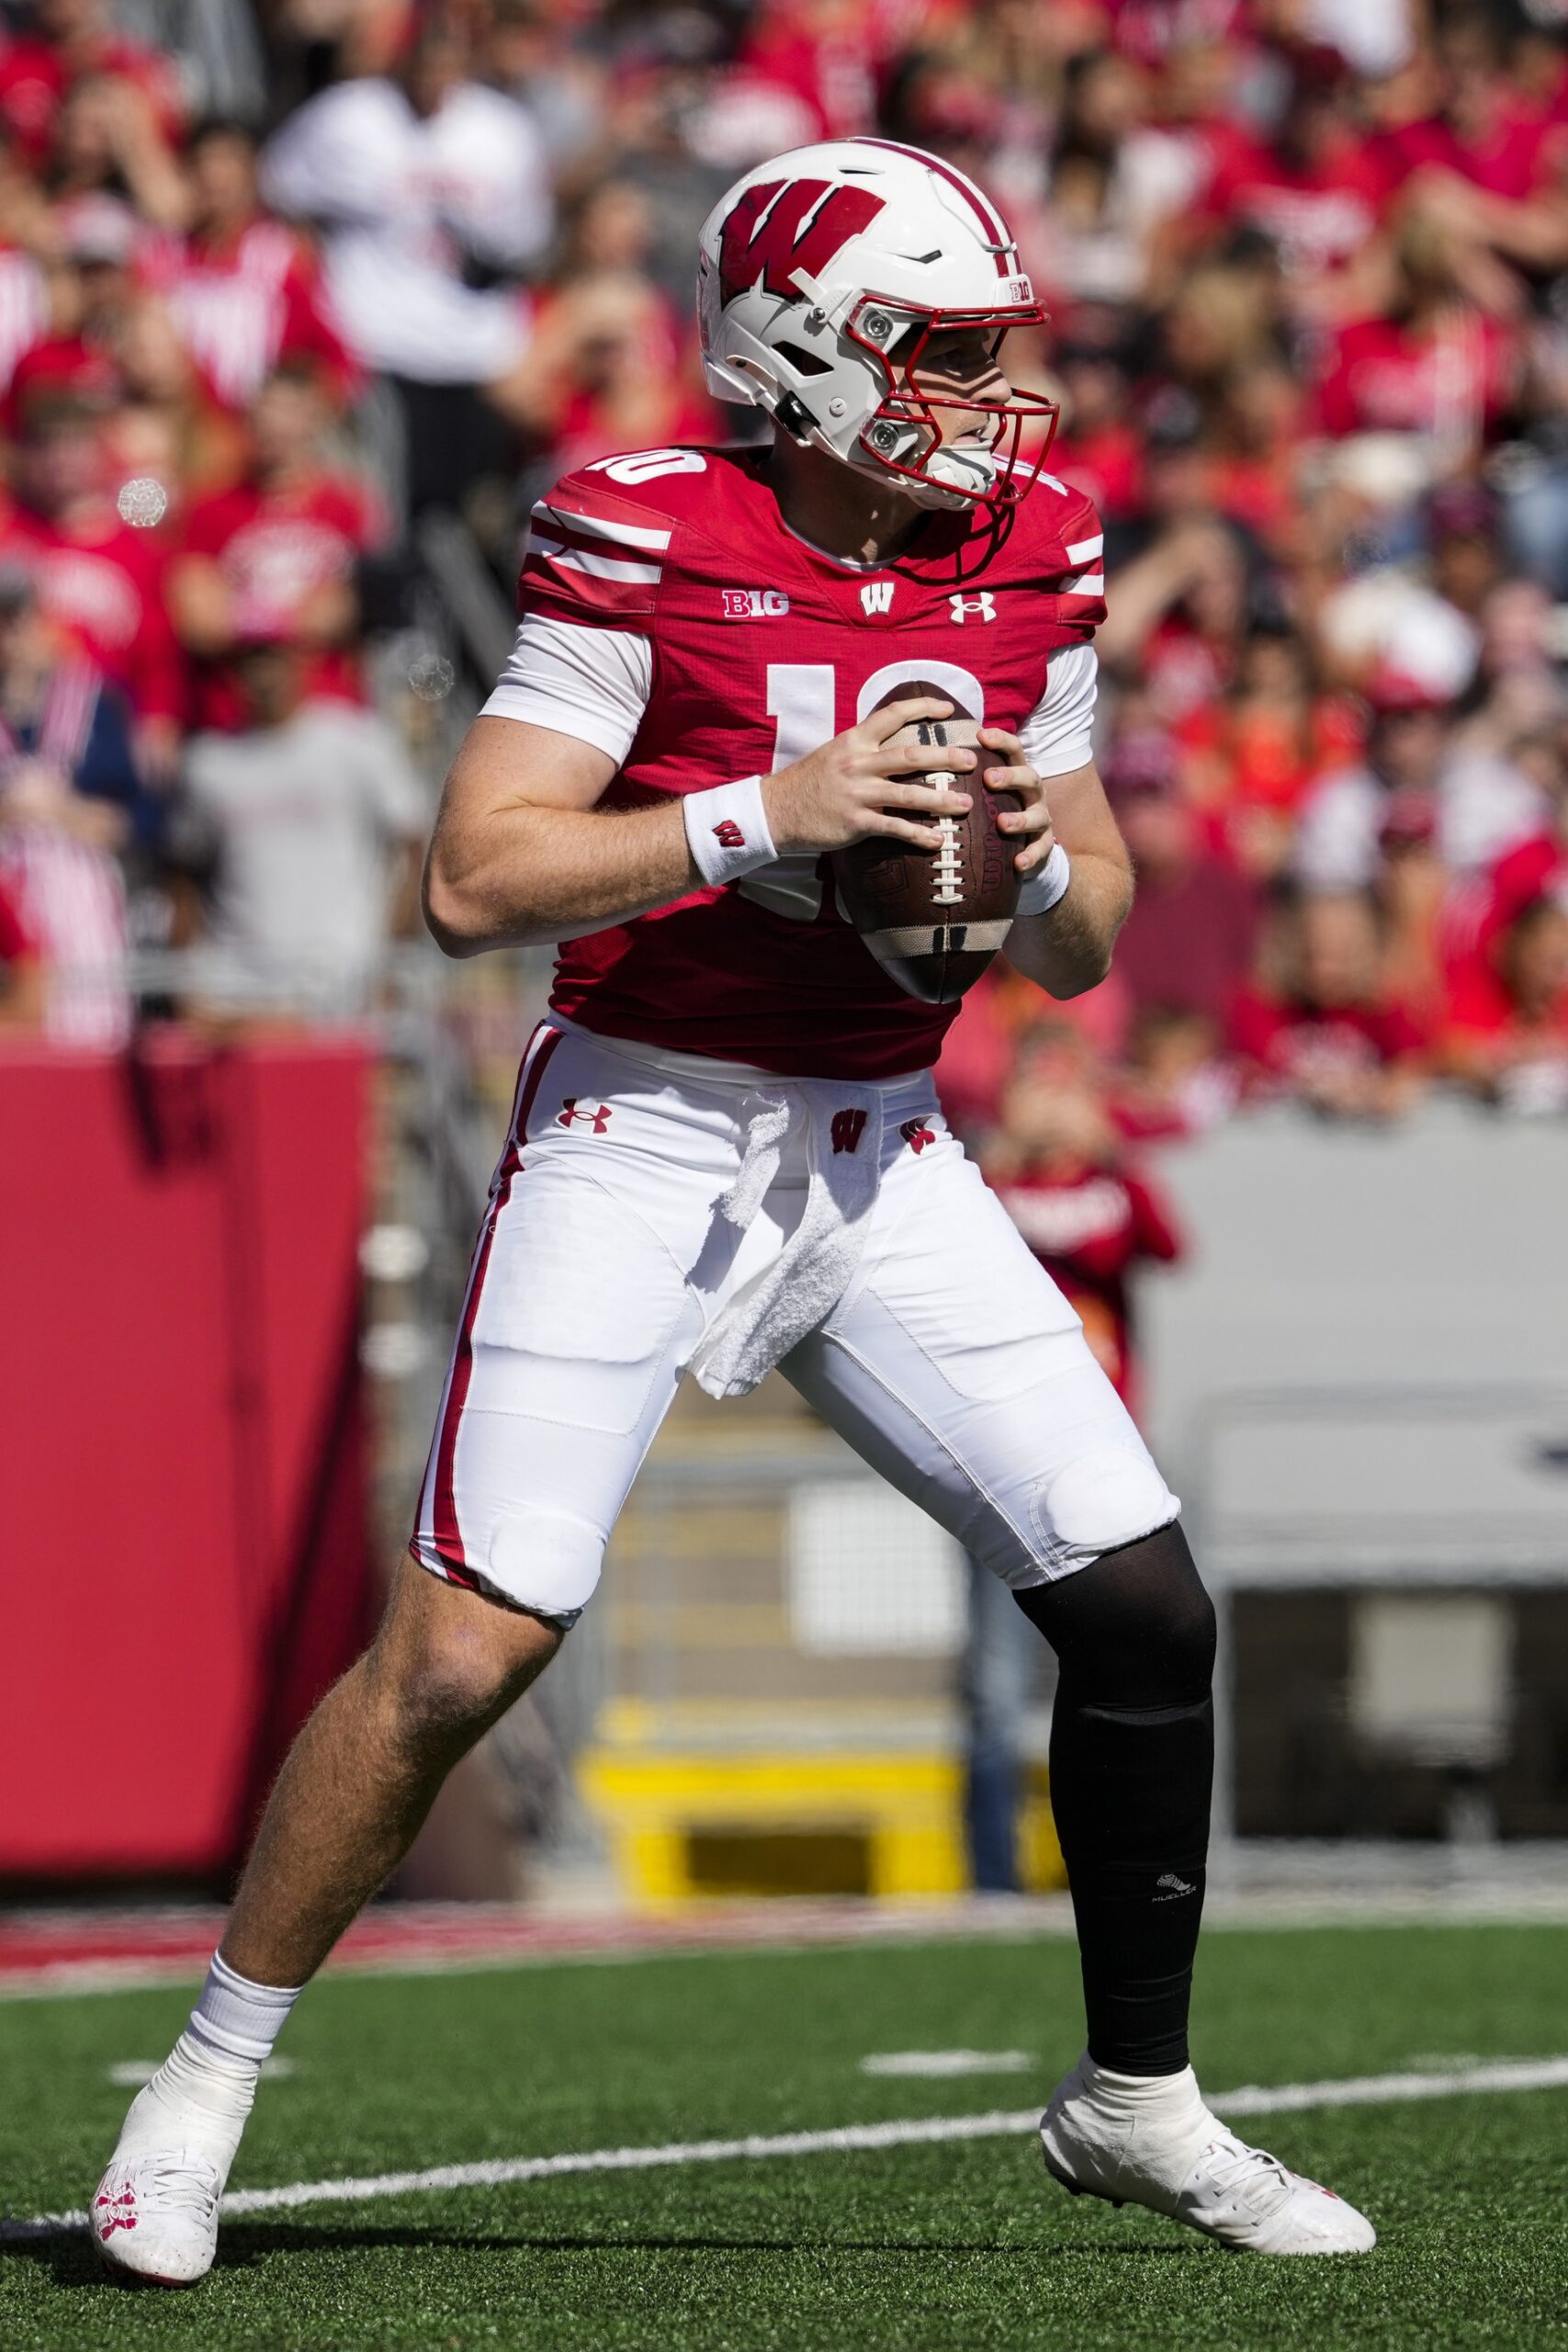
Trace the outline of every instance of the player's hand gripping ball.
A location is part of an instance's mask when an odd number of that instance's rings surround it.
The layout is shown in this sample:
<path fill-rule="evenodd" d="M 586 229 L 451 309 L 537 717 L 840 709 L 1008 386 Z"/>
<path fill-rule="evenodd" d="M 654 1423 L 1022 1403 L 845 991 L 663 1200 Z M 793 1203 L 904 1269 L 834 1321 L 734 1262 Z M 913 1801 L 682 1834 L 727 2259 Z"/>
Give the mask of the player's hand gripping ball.
<path fill-rule="evenodd" d="M 998 830 L 998 817 L 1023 806 L 1019 795 L 987 786 L 980 780 L 987 755 L 975 718 L 955 708 L 951 718 L 916 720 L 899 730 L 891 742 L 977 748 L 980 764 L 970 774 L 928 770 L 911 779 L 928 785 L 955 786 L 972 797 L 967 813 L 931 819 L 942 835 L 940 849 L 931 850 L 888 836 L 869 836 L 832 854 L 840 910 L 886 970 L 908 994 L 929 1003 L 953 1002 L 976 983 L 1003 945 L 1015 915 L 1021 881 L 1014 861 L 1022 842 Z M 884 699 L 888 703 L 925 696 L 952 701 L 946 688 L 922 681 L 900 685 Z"/>

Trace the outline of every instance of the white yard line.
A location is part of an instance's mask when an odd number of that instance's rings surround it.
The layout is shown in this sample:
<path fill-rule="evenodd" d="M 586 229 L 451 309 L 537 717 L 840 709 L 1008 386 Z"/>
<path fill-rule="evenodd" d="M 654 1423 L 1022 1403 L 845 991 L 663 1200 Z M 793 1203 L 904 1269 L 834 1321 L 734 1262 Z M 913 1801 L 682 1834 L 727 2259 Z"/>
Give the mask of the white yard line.
<path fill-rule="evenodd" d="M 988 2074 L 1016 2074 L 1032 2072 L 1040 2064 L 1034 2053 L 1021 2049 L 987 2052 L 965 2049 L 945 2049 L 870 2053 L 860 2060 L 860 2072 L 870 2076 L 942 2079 Z"/>
<path fill-rule="evenodd" d="M 639 2146 L 454 2165 L 419 2170 L 292 2184 L 231 2194 L 223 2199 L 223 2214 L 230 2219 L 324 2203 L 352 2203 L 469 2188 L 488 2188 L 577 2174 L 636 2171 L 721 2161 L 754 2161 L 1032 2134 L 1038 2128 L 1039 2104 L 1023 2109 L 896 2120 L 803 2132 Z M 1212 2104 L 1226 2120 L 1285 2111 L 1568 2086 L 1568 2057 L 1495 2063 L 1440 2073 L 1402 2073 L 1293 2085 L 1244 2087 L 1216 2098 Z M 17 2221 L 0 2220 L 0 2242 L 43 2238 L 85 2230 L 87 2215 L 81 2210 Z"/>

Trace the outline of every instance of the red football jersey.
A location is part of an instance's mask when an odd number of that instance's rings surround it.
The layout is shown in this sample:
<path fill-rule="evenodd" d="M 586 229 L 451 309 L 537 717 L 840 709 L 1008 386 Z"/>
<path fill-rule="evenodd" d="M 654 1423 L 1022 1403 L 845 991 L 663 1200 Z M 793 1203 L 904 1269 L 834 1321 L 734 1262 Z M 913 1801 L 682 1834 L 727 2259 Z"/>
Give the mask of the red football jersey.
<path fill-rule="evenodd" d="M 34 576 L 44 610 L 126 695 L 139 718 L 181 718 L 185 710 L 186 684 L 181 657 L 163 601 L 164 554 L 154 534 L 127 527 L 106 500 L 69 530 L 17 503 L 0 506 L 0 561 L 13 562 Z"/>
<path fill-rule="evenodd" d="M 602 805 L 631 808 L 786 766 L 852 726 L 908 683 L 928 680 L 976 719 L 1017 729 L 1042 701 L 1053 652 L 1085 642 L 1104 616 L 1100 525 L 1089 500 L 1045 474 L 999 526 L 982 511 L 930 515 L 908 552 L 880 567 L 852 567 L 818 555 L 785 527 L 764 474 L 766 453 L 682 447 L 604 459 L 569 477 L 546 499 L 521 571 L 520 612 L 640 634 L 651 642 L 652 693 L 626 761 Z M 728 888 L 702 889 L 671 905 L 560 947 L 552 1005 L 571 1020 L 601 1033 L 805 1076 L 884 1078 L 931 1065 L 956 1008 L 925 1005 L 897 989 L 838 910 L 826 856 L 788 856 Z"/>
<path fill-rule="evenodd" d="M 283 489 L 246 481 L 194 505 L 183 537 L 186 551 L 216 561 L 235 598 L 235 626 L 242 638 L 272 627 L 287 630 L 314 591 L 351 577 L 356 560 L 386 536 L 378 504 L 367 485 L 352 476 L 321 472 Z M 245 713 L 231 660 L 198 664 L 196 673 L 196 723 L 207 729 L 231 729 L 243 724 Z M 310 695 L 351 702 L 365 700 L 358 660 L 351 648 L 333 647 L 318 650 L 308 664 L 306 688 Z"/>
<path fill-rule="evenodd" d="M 1026 1170 L 1002 1179 L 989 1179 L 1014 1225 L 1079 1316 L 1095 1355 L 1131 1409 L 1134 1399 L 1134 1321 L 1130 1278 L 1141 1261 L 1179 1262 L 1184 1249 L 1175 1220 L 1156 1186 L 1128 1167 L 1082 1165 L 1058 1173 Z"/>

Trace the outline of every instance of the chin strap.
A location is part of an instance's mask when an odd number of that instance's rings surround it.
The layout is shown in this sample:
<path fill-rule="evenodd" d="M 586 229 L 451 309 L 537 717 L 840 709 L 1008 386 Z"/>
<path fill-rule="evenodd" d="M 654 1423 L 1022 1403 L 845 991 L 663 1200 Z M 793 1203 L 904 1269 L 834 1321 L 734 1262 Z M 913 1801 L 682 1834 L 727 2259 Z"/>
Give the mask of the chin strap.
<path fill-rule="evenodd" d="M 795 392 L 787 390 L 777 400 L 773 412 L 774 422 L 802 447 L 817 446 L 817 430 L 813 420 Z"/>

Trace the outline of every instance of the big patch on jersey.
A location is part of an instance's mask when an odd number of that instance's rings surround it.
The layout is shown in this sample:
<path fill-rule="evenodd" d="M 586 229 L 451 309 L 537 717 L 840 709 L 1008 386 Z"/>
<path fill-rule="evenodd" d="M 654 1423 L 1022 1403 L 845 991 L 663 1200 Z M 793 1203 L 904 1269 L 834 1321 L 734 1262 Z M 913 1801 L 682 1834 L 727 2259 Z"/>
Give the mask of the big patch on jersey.
<path fill-rule="evenodd" d="M 1006 940 L 1017 908 L 1021 881 L 1014 862 L 1017 846 L 997 829 L 999 813 L 1022 806 L 1018 795 L 987 790 L 976 770 L 960 777 L 955 771 L 923 772 L 919 781 L 953 784 L 971 793 L 973 804 L 967 815 L 941 818 L 941 848 L 929 850 L 888 837 L 872 836 L 833 854 L 840 908 L 888 975 L 909 995 L 932 1005 L 955 1001 L 980 978 Z M 894 743 L 973 747 L 977 742 L 978 725 L 972 716 L 955 709 L 948 719 L 917 721 L 900 730 Z M 897 684 L 879 705 L 922 696 L 951 701 L 947 689 L 923 681 Z"/>

